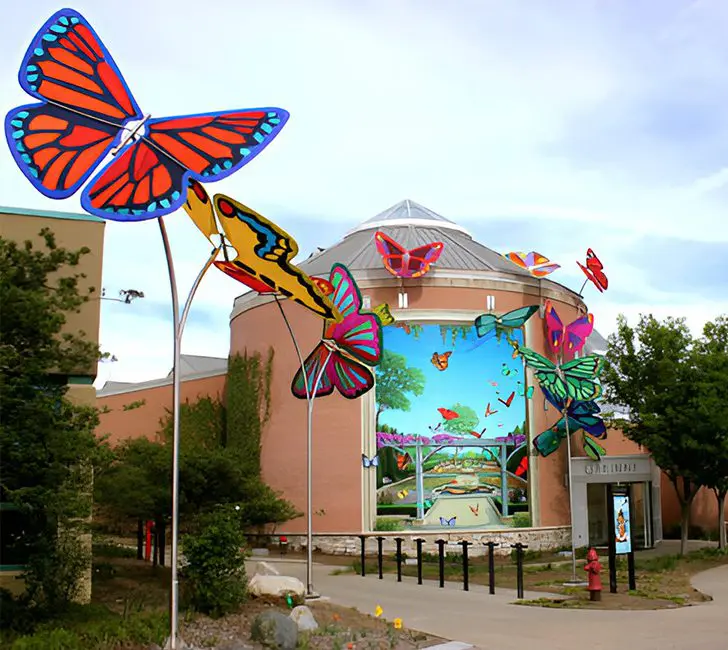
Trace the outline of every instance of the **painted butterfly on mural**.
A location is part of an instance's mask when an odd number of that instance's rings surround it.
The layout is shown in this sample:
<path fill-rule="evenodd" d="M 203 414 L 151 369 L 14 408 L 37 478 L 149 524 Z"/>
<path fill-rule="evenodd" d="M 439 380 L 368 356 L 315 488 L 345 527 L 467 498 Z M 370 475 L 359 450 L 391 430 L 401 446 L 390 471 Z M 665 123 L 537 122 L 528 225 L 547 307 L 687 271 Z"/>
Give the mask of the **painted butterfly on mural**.
<path fill-rule="evenodd" d="M 534 391 L 534 386 L 529 386 L 525 391 L 522 382 L 518 381 L 517 383 L 518 395 L 520 396 L 524 396 L 528 399 L 532 398 Z"/>
<path fill-rule="evenodd" d="M 426 274 L 430 269 L 431 265 L 437 261 L 444 247 L 442 242 L 434 242 L 411 250 L 407 250 L 383 232 L 377 231 L 374 236 L 377 249 L 383 260 L 385 268 L 393 275 L 400 278 L 417 278 Z"/>
<path fill-rule="evenodd" d="M 490 401 L 487 405 L 485 412 L 485 417 L 489 417 L 499 412 L 496 410 L 491 410 L 491 405 Z"/>
<path fill-rule="evenodd" d="M 588 338 L 593 333 L 594 321 L 593 315 L 589 313 L 574 320 L 568 326 L 564 325 L 552 302 L 548 300 L 545 302 L 544 319 L 546 325 L 548 342 L 552 350 L 557 353 L 562 352 L 565 358 L 572 358 L 574 354 L 582 350 Z"/>
<path fill-rule="evenodd" d="M 395 327 L 399 328 L 404 330 L 405 334 L 410 335 L 412 330 L 410 324 L 406 322 L 401 321 L 397 321 L 395 325 Z"/>
<path fill-rule="evenodd" d="M 486 432 L 486 428 L 485 427 L 479 432 L 477 432 L 472 430 L 468 433 L 474 437 L 479 439 L 483 437 L 481 436 Z"/>
<path fill-rule="evenodd" d="M 506 363 L 503 363 L 501 368 L 501 372 L 503 376 L 509 376 L 512 374 L 517 374 L 519 370 L 509 368 Z M 513 342 L 511 342 L 512 345 L 516 346 L 518 345 Z"/>
<path fill-rule="evenodd" d="M 374 385 L 374 377 L 369 367 L 379 364 L 382 348 L 381 326 L 376 315 L 361 313 L 361 297 L 358 287 L 345 265 L 336 263 L 331 268 L 330 281 L 334 288 L 331 301 L 343 319 L 339 323 L 328 319 L 324 321 L 322 339 L 304 362 L 304 369 L 298 369 L 292 381 L 291 388 L 294 397 L 306 399 L 306 385 L 313 387 L 316 380 L 320 376 L 319 386 L 312 393 L 314 397 L 330 395 L 336 388 L 342 396 L 348 399 L 354 399 L 368 392 Z"/>
<path fill-rule="evenodd" d="M 376 455 L 370 458 L 363 454 L 362 455 L 362 464 L 364 468 L 379 467 L 379 456 Z"/>
<path fill-rule="evenodd" d="M 383 327 L 393 324 L 395 320 L 390 311 L 389 305 L 386 303 L 382 303 L 373 308 L 372 312 L 377 315 Z"/>
<path fill-rule="evenodd" d="M 85 18 L 72 9 L 62 9 L 51 16 L 34 37 L 21 65 L 19 79 L 22 89 L 42 102 L 18 107 L 6 114 L 5 129 L 11 152 L 20 169 L 38 191 L 53 199 L 64 199 L 77 192 L 110 152 L 116 157 L 99 171 L 82 193 L 81 204 L 88 213 L 113 220 L 134 221 L 155 218 L 175 211 L 185 202 L 188 178 L 211 183 L 225 178 L 253 159 L 274 139 L 289 117 L 288 111 L 278 108 L 241 109 L 176 117 L 152 119 L 141 111 L 108 51 Z"/>
<path fill-rule="evenodd" d="M 400 499 L 404 499 L 409 494 L 409 490 L 405 489 L 403 489 L 397 493 L 397 497 Z"/>
<path fill-rule="evenodd" d="M 552 262 L 546 257 L 536 252 L 532 251 L 528 253 L 520 252 L 508 252 L 501 255 L 520 268 L 529 272 L 532 276 L 540 278 L 548 275 L 554 271 L 560 268 L 560 265 Z"/>
<path fill-rule="evenodd" d="M 479 508 L 480 504 L 479 503 L 475 506 L 469 504 L 469 507 L 471 511 L 475 516 L 479 516 Z"/>
<path fill-rule="evenodd" d="M 546 388 L 559 399 L 570 398 L 579 401 L 587 401 L 595 399 L 601 394 L 602 390 L 597 378 L 603 367 L 604 359 L 596 354 L 569 361 L 558 366 L 545 357 L 525 347 L 519 347 L 518 351 L 528 366 L 532 368 L 542 387 Z"/>
<path fill-rule="evenodd" d="M 521 460 L 513 473 L 518 477 L 524 478 L 527 474 L 529 466 L 529 459 L 527 454 Z"/>
<path fill-rule="evenodd" d="M 515 392 L 511 392 L 510 396 L 505 400 L 503 400 L 499 396 L 498 401 L 505 405 L 508 409 L 509 408 L 514 398 L 515 394 Z"/>
<path fill-rule="evenodd" d="M 489 314 L 482 314 L 475 319 L 475 325 L 477 336 L 487 341 L 495 335 L 499 339 L 504 335 L 508 336 L 512 332 L 521 327 L 540 309 L 540 305 L 536 305 L 519 308 L 501 315 Z"/>
<path fill-rule="evenodd" d="M 448 519 L 444 517 L 440 516 L 440 525 L 442 526 L 451 527 L 455 527 L 456 525 L 456 521 L 457 517 L 453 516 L 452 518 Z"/>
<path fill-rule="evenodd" d="M 431 358 L 431 362 L 436 369 L 440 371 L 443 371 L 447 369 L 449 365 L 449 359 L 452 354 L 452 351 L 448 351 L 441 354 L 434 352 Z"/>
<path fill-rule="evenodd" d="M 412 461 L 412 459 L 408 452 L 404 454 L 397 454 L 396 459 L 398 470 L 404 470 Z"/>
<path fill-rule="evenodd" d="M 449 421 L 450 420 L 456 419 L 460 417 L 458 413 L 452 410 L 445 408 L 439 407 L 437 410 L 444 419 Z"/>
<path fill-rule="evenodd" d="M 588 247 L 586 254 L 586 265 L 582 265 L 578 260 L 577 263 L 589 281 L 591 281 L 600 292 L 604 292 L 608 287 L 608 279 L 603 270 L 603 265 L 592 249 Z"/>
<path fill-rule="evenodd" d="M 213 240 L 220 237 L 224 259 L 215 261 L 215 266 L 228 275 L 259 293 L 281 295 L 296 302 L 327 319 L 340 320 L 341 316 L 329 297 L 322 290 L 329 282 L 319 278 L 311 278 L 291 262 L 298 253 L 298 245 L 292 237 L 268 219 L 233 199 L 221 194 L 216 195 L 212 201 L 205 188 L 195 180 L 190 180 L 184 209 L 195 225 L 215 247 L 220 245 Z M 235 256 L 231 259 L 226 242 L 235 250 Z"/>

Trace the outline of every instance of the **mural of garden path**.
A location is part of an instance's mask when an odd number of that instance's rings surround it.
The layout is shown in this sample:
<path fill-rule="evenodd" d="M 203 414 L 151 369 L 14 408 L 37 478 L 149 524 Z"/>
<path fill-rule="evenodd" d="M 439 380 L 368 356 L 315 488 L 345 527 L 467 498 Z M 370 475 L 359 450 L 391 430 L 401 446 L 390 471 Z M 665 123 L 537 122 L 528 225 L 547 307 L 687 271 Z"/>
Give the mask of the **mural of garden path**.
<path fill-rule="evenodd" d="M 331 575 L 332 566 L 315 565 L 314 577 L 315 589 L 336 603 L 372 613 L 378 604 L 382 607 L 384 617 L 391 620 L 400 616 L 407 627 L 445 638 L 469 643 L 483 650 L 610 650 L 623 647 L 645 650 L 723 650 L 728 648 L 728 566 L 713 569 L 694 576 L 693 587 L 713 596 L 714 600 L 697 606 L 653 611 L 603 611 L 565 610 L 513 605 L 515 594 L 512 590 L 498 589 L 496 595 L 489 595 L 486 588 L 474 585 L 465 593 L 459 583 L 448 583 L 442 590 L 432 581 L 419 587 L 413 578 L 398 584 L 395 576 L 387 575 L 381 581 L 375 576 Z M 282 574 L 305 577 L 305 564 L 287 562 L 277 565 Z M 525 593 L 526 598 L 544 597 L 544 593 Z"/>

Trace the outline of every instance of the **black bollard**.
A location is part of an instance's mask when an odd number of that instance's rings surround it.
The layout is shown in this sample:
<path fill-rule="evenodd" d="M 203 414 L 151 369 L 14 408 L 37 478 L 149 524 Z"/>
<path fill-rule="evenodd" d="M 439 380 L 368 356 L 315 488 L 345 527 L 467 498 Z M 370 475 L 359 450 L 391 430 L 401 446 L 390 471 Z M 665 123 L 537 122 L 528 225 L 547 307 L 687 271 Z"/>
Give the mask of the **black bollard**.
<path fill-rule="evenodd" d="M 400 582 L 402 581 L 402 551 L 401 553 L 403 538 L 395 538 L 396 546 L 396 552 L 397 574 L 397 581 Z"/>
<path fill-rule="evenodd" d="M 628 566 L 628 584 L 629 590 L 633 591 L 637 590 L 636 589 L 635 562 L 634 553 L 635 552 L 631 551 L 627 554 Z"/>
<path fill-rule="evenodd" d="M 444 560 L 445 558 L 444 547 L 447 541 L 443 540 L 435 540 L 438 546 L 439 564 L 439 587 L 444 589 Z"/>
<path fill-rule="evenodd" d="M 137 560 L 144 560 L 144 522 L 140 519 L 138 520 L 137 535 Z"/>
<path fill-rule="evenodd" d="M 469 591 L 469 569 L 468 546 L 472 543 L 464 540 L 459 542 L 462 547 L 463 578 L 463 590 Z"/>
<path fill-rule="evenodd" d="M 422 550 L 424 539 L 416 539 L 417 555 L 417 581 L 420 586 L 422 583 L 422 567 L 423 565 Z"/>
<path fill-rule="evenodd" d="M 523 570 L 523 549 L 528 547 L 520 542 L 510 546 L 516 549 L 517 582 L 517 599 L 524 599 Z"/>
<path fill-rule="evenodd" d="M 366 577 L 366 568 L 365 564 L 366 558 L 365 550 L 366 540 L 366 535 L 359 535 L 360 543 L 361 544 L 360 551 L 360 556 L 361 568 L 360 572 L 362 577 Z"/>
<path fill-rule="evenodd" d="M 379 536 L 377 537 L 378 551 L 378 576 L 380 580 L 383 579 L 383 537 Z"/>
<path fill-rule="evenodd" d="M 495 593 L 495 571 L 494 554 L 495 542 L 490 541 L 485 544 L 488 548 L 488 559 L 489 581 L 489 594 L 494 595 Z"/>

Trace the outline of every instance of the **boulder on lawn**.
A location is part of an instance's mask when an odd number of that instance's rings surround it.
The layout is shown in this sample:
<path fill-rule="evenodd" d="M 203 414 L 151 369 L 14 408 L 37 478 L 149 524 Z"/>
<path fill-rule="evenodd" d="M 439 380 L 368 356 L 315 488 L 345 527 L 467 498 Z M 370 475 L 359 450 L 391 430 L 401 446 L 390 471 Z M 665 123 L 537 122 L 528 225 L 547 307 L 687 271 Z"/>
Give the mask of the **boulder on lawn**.
<path fill-rule="evenodd" d="M 297 625 L 299 632 L 308 631 L 312 631 L 318 629 L 319 626 L 309 607 L 301 605 L 293 608 L 289 616 Z"/>
<path fill-rule="evenodd" d="M 250 594 L 255 597 L 268 596 L 283 598 L 289 594 L 303 599 L 305 592 L 305 587 L 299 579 L 293 577 L 277 575 L 264 575 L 256 574 L 250 580 L 248 584 L 248 589 Z"/>
<path fill-rule="evenodd" d="M 256 565 L 255 575 L 274 575 L 278 576 L 280 573 L 273 565 L 264 561 L 260 561 Z"/>
<path fill-rule="evenodd" d="M 298 639 L 298 628 L 295 622 L 283 613 L 273 610 L 269 610 L 258 615 L 253 622 L 251 630 L 251 639 L 260 643 L 266 647 L 282 650 L 293 650 L 296 648 Z"/>

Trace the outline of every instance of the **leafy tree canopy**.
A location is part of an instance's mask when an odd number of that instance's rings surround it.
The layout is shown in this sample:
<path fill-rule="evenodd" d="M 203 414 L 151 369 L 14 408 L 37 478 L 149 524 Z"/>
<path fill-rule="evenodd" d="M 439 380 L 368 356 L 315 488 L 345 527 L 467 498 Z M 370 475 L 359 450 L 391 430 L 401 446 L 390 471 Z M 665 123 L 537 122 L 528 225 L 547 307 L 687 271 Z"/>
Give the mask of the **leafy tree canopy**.
<path fill-rule="evenodd" d="M 406 356 L 388 350 L 384 350 L 379 364 L 376 368 L 376 383 L 377 417 L 385 410 L 390 410 L 410 411 L 411 403 L 409 395 L 418 396 L 422 395 L 425 385 L 425 375 L 420 369 L 408 366 Z"/>
<path fill-rule="evenodd" d="M 449 408 L 460 416 L 454 419 L 445 421 L 443 428 L 446 432 L 455 435 L 465 435 L 476 429 L 479 422 L 479 418 L 475 411 L 470 407 L 457 403 Z"/>

